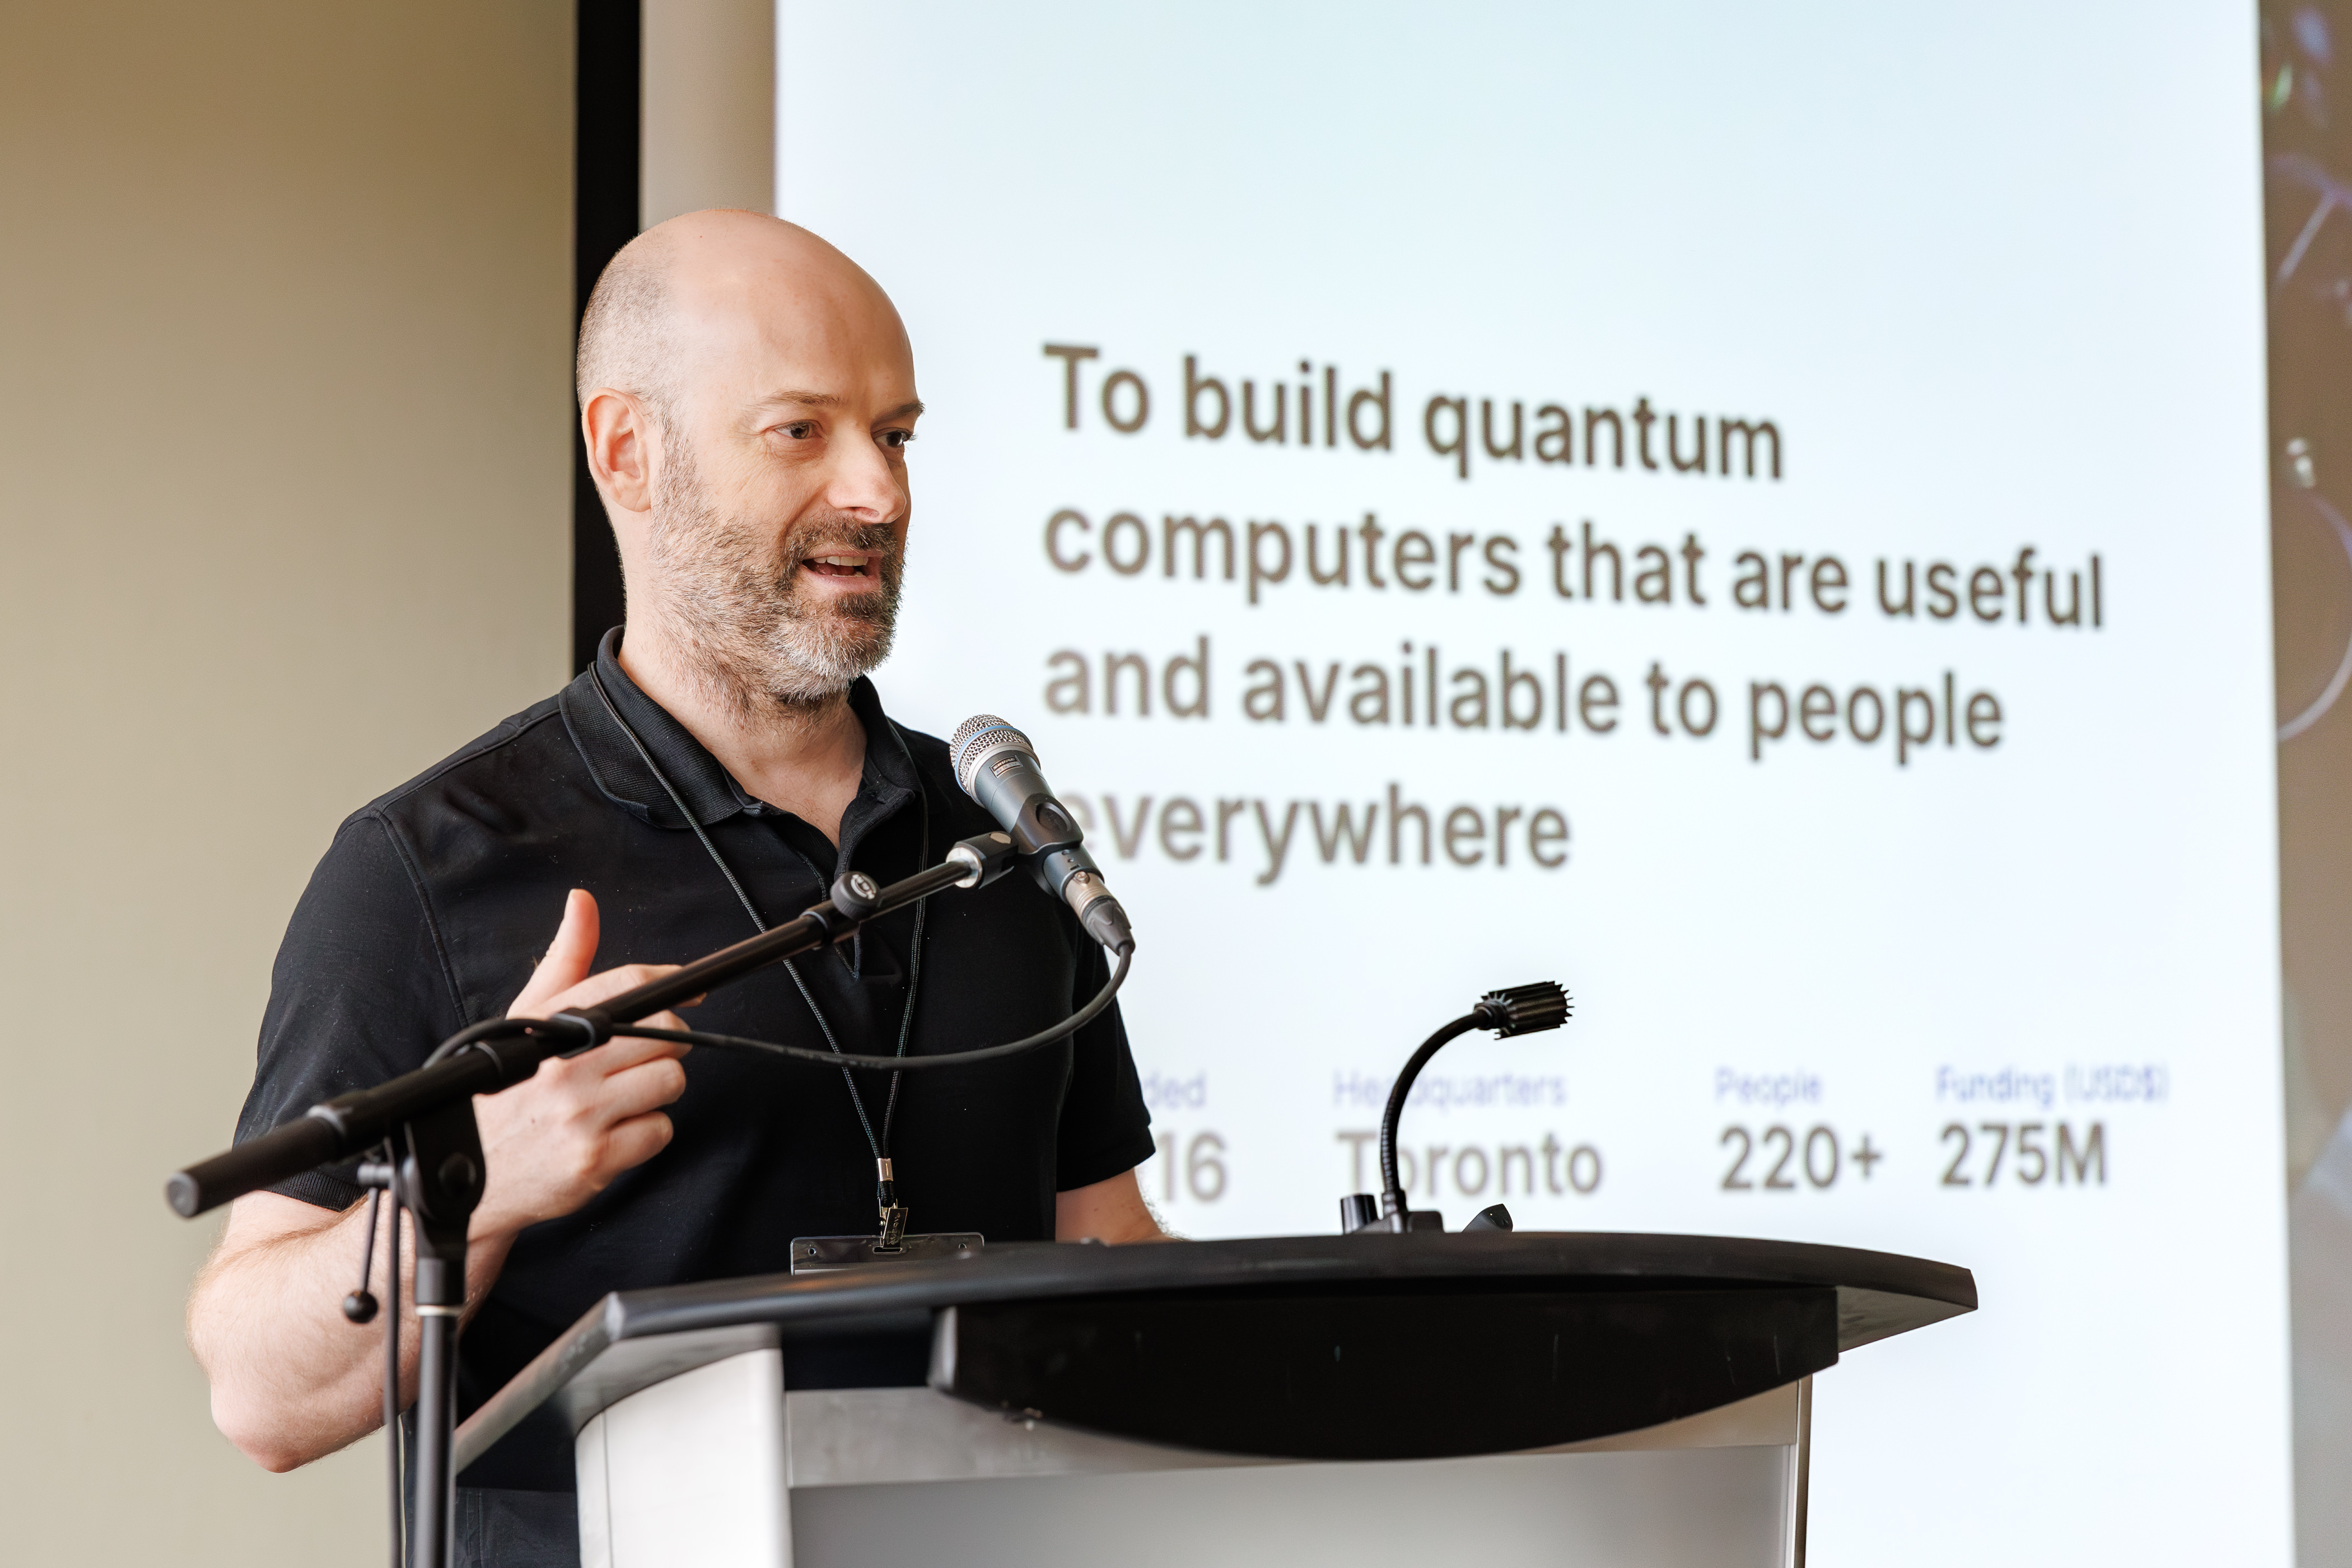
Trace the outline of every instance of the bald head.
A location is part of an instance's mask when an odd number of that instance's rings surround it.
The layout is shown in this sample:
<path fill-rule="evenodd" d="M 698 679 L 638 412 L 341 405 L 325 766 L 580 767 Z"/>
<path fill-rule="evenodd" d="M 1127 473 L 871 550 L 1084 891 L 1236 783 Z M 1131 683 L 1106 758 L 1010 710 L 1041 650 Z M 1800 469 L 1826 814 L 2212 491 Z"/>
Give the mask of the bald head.
<path fill-rule="evenodd" d="M 577 374 L 586 455 L 618 544 L 629 610 L 623 667 L 676 694 L 699 690 L 703 710 L 754 726 L 778 714 L 837 707 L 850 684 L 888 652 L 911 506 L 907 449 L 921 410 L 907 333 L 891 302 L 871 278 L 831 245 L 798 226 L 751 212 L 722 210 L 689 214 L 646 231 L 621 252 L 600 278 L 583 321 Z"/>
<path fill-rule="evenodd" d="M 890 300 L 872 278 L 834 246 L 797 225 L 747 210 L 714 209 L 680 216 L 645 232 L 623 247 L 599 278 L 581 322 L 575 383 L 583 406 L 597 390 L 609 387 L 645 399 L 666 421 L 682 394 L 712 367 L 712 357 L 754 340 L 848 330 L 873 340 L 872 348 L 908 353 L 904 329 Z"/>

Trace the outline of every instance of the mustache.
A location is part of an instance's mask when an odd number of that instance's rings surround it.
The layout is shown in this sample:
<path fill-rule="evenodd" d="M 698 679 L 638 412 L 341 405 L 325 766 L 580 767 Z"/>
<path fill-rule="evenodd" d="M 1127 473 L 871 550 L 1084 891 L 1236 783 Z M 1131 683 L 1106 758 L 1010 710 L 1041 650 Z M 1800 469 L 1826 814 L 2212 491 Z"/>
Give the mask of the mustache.
<path fill-rule="evenodd" d="M 895 529 L 888 523 L 847 524 L 819 521 L 788 535 L 780 544 L 781 563 L 788 571 L 818 555 L 840 552 L 877 554 L 885 569 L 895 566 L 901 552 Z"/>

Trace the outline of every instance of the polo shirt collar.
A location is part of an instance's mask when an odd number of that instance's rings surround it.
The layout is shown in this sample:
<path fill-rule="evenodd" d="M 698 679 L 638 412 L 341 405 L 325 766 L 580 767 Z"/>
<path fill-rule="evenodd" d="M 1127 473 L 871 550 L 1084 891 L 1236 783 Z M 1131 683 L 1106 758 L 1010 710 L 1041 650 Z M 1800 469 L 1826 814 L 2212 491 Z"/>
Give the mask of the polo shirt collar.
<path fill-rule="evenodd" d="M 734 815 L 782 815 L 742 788 L 714 756 L 672 715 L 641 689 L 622 668 L 618 658 L 624 628 L 615 626 L 604 636 L 591 670 L 583 672 L 559 695 L 564 722 L 596 785 L 614 803 L 656 826 L 683 831 L 687 823 L 612 713 L 616 710 L 701 826 L 708 826 Z M 867 735 L 859 798 L 886 816 L 921 791 L 909 757 L 870 679 L 861 677 L 851 686 L 847 701 Z"/>

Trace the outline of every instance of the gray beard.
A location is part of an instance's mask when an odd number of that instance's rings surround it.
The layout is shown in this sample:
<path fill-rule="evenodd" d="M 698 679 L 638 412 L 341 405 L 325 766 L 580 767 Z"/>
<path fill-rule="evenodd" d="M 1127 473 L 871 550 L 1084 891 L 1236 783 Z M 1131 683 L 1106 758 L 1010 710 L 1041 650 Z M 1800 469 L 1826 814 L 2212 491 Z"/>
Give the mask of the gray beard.
<path fill-rule="evenodd" d="M 882 662 L 890 651 L 900 595 L 902 560 L 888 525 L 858 523 L 841 514 L 812 520 L 779 539 L 771 525 L 721 512 L 704 486 L 687 448 L 673 437 L 655 491 L 647 555 L 655 578 L 649 608 L 677 635 L 688 658 L 688 675 L 747 721 L 824 706 Z M 877 586 L 856 598 L 824 604 L 802 584 L 801 562 L 833 547 L 879 552 Z"/>

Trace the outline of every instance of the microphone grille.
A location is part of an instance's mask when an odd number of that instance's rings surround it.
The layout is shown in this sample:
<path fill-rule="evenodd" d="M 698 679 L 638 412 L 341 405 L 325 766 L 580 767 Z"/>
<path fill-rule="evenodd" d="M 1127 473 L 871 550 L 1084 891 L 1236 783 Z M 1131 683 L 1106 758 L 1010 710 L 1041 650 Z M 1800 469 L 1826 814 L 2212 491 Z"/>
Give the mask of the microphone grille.
<path fill-rule="evenodd" d="M 1483 1019 L 1481 1026 L 1494 1029 L 1500 1037 L 1509 1037 L 1559 1028 L 1572 1015 L 1572 1001 L 1563 987 L 1551 981 L 1487 992 L 1482 998 L 1476 1010 Z"/>
<path fill-rule="evenodd" d="M 959 787 L 971 795 L 981 762 L 989 752 L 1008 747 L 1017 748 L 1034 758 L 1035 749 L 1026 735 L 996 715 L 982 713 L 967 719 L 955 731 L 950 743 L 951 760 Z"/>

